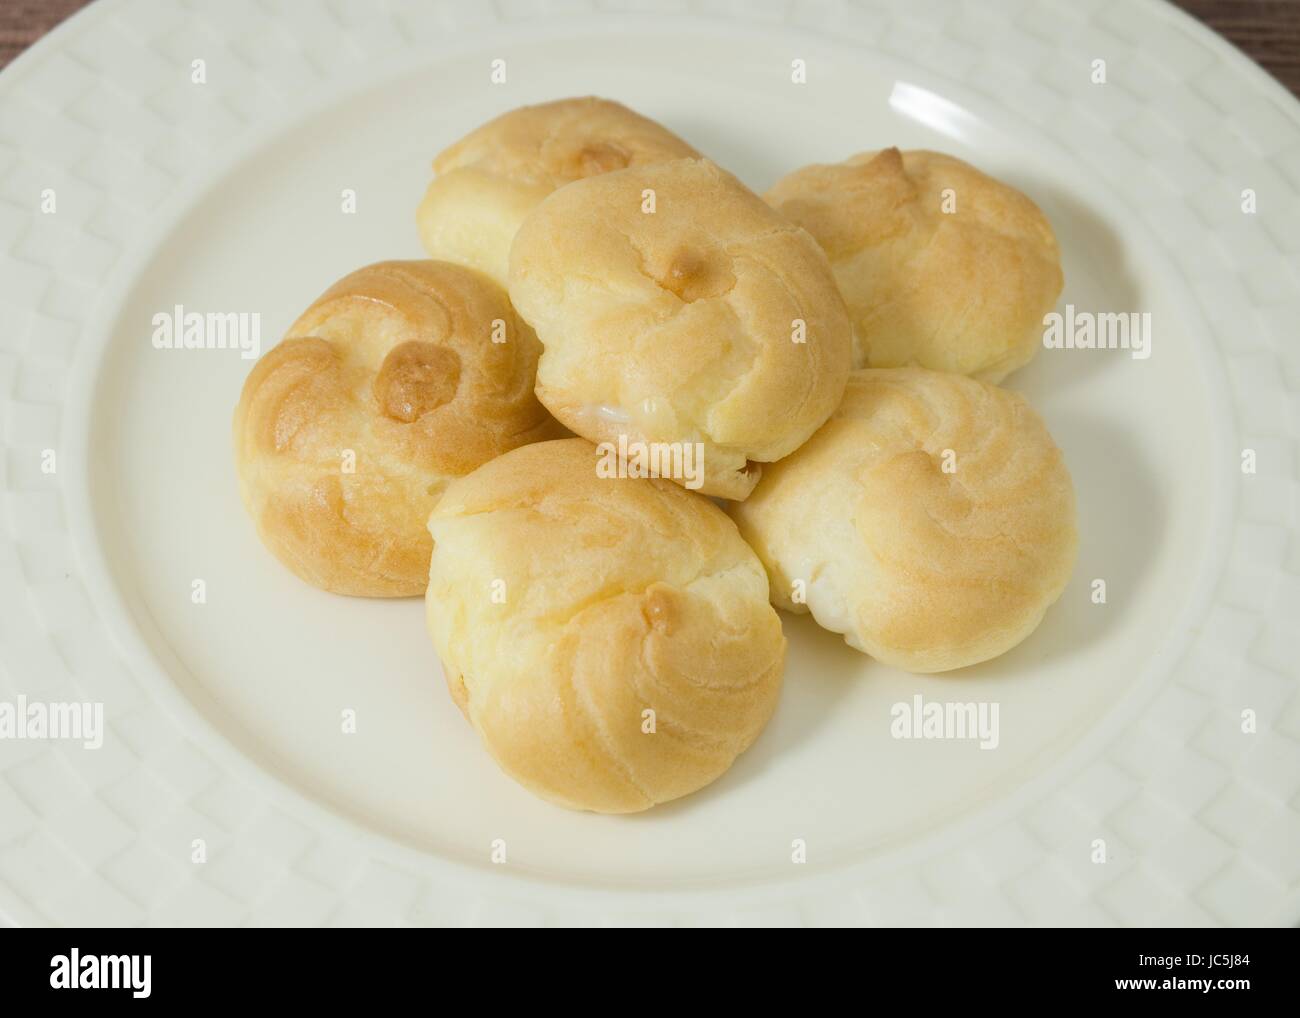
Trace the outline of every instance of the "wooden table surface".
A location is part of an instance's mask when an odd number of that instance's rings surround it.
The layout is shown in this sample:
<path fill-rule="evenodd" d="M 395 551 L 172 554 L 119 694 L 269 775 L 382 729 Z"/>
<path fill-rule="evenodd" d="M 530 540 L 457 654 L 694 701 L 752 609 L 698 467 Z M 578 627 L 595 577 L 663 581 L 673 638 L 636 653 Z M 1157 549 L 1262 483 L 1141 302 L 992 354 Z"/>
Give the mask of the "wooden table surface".
<path fill-rule="evenodd" d="M 1294 94 L 1300 96 L 1300 0 L 1175 0 L 1180 6 L 1226 37 L 1270 72 Z M 5 65 L 30 44 L 86 4 L 87 0 L 5 0 L 0 12 L 0 68 Z"/>

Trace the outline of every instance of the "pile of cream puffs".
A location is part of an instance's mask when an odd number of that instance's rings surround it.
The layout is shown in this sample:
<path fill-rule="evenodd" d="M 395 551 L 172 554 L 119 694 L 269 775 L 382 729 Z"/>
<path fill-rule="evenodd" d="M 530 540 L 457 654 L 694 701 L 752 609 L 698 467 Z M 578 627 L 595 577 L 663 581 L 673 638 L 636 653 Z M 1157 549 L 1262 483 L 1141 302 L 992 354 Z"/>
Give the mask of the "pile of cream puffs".
<path fill-rule="evenodd" d="M 1069 472 L 1044 423 L 1022 397 L 995 384 L 1032 359 L 1064 281 L 1049 221 L 1027 196 L 946 154 L 892 148 L 793 171 L 762 197 L 663 127 L 615 102 L 585 97 L 520 108 L 490 121 L 441 153 L 415 219 L 430 260 L 378 262 L 329 287 L 249 373 L 234 416 L 234 444 L 242 497 L 266 546 L 305 582 L 340 595 L 426 598 L 428 627 L 451 695 L 502 769 L 534 793 L 564 807 L 610 813 L 633 812 L 691 793 L 718 778 L 764 729 L 779 699 L 787 646 L 777 609 L 806 614 L 870 658 L 918 673 L 955 669 L 1000 655 L 1030 635 L 1066 585 L 1076 557 L 1075 499 Z M 628 447 L 699 450 L 693 479 L 601 470 L 603 456 Z"/>

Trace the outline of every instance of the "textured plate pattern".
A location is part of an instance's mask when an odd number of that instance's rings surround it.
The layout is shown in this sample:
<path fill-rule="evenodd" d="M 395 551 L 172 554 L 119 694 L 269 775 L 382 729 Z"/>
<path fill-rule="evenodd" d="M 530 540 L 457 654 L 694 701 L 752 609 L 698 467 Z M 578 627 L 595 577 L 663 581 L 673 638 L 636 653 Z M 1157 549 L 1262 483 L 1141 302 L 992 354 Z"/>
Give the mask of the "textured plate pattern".
<path fill-rule="evenodd" d="M 85 472 L 64 423 L 76 376 L 104 339 L 101 298 L 128 284 L 135 241 L 210 170 L 312 96 L 407 63 L 482 46 L 511 23 L 618 21 L 624 5 L 508 0 L 487 4 L 100 0 L 0 75 L 0 500 L 0 699 L 104 700 L 110 732 L 94 754 L 60 744 L 0 739 L 0 906 L 22 924 L 247 923 L 936 923 L 1241 924 L 1294 922 L 1300 915 L 1300 637 L 1300 345 L 1294 337 L 1300 314 L 1300 116 L 1296 103 L 1225 44 L 1173 10 L 1152 2 L 793 2 L 680 4 L 682 16 L 752 20 L 794 33 L 809 32 L 909 60 L 938 92 L 946 81 L 1065 146 L 1129 204 L 1133 221 L 1159 239 L 1193 291 L 1221 357 L 1236 427 L 1218 483 L 1239 486 L 1220 582 L 1163 681 L 1109 744 L 1091 744 L 970 837 L 923 857 L 752 890 L 638 895 L 562 890 L 498 869 L 469 872 L 357 830 L 253 770 L 177 696 L 131 673 L 86 573 L 98 559 L 72 539 L 69 519 L 79 511 L 65 478 Z M 209 66 L 205 88 L 176 88 L 200 54 Z M 1093 58 L 1107 59 L 1109 80 L 1101 97 L 1087 76 Z M 1257 450 L 1259 473 L 1242 475 L 1234 458 L 1242 448 Z M 1259 734 L 1242 737 L 1239 716 L 1247 706 L 1258 713 Z M 1242 189 L 1255 189 L 1263 215 L 1241 214 Z M 1111 862 L 1089 862 L 1092 839 L 1105 838 Z M 58 215 L 40 214 L 43 189 L 57 191 Z M 208 862 L 189 863 L 194 838 L 207 841 Z M 41 472 L 45 449 L 58 451 L 58 473 Z"/>

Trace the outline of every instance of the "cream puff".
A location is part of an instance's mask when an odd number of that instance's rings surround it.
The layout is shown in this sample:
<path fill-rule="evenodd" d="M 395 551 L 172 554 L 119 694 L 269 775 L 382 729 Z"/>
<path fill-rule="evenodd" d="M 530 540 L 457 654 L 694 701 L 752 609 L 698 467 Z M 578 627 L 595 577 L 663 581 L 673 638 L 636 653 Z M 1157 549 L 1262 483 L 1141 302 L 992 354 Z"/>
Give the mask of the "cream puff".
<path fill-rule="evenodd" d="M 762 465 L 792 453 L 825 421 L 839 402 L 850 367 L 850 322 L 826 258 L 809 234 L 781 217 L 731 175 L 705 160 L 686 159 L 610 172 L 569 184 L 542 201 L 520 228 L 511 250 L 509 286 L 512 302 L 543 342 L 536 392 L 545 406 L 572 431 L 599 443 L 698 450 L 704 468 L 695 479 L 674 478 L 705 494 L 743 500 L 756 482 Z"/>
<path fill-rule="evenodd" d="M 563 434 L 532 393 L 539 346 L 531 330 L 517 319 L 504 291 L 487 277 L 462 267 L 433 261 L 391 261 L 364 267 L 331 286 L 290 328 L 285 338 L 258 362 L 246 380 L 234 417 L 234 445 L 241 495 L 264 543 L 298 576 L 318 588 L 342 594 L 383 597 L 419 595 L 425 589 L 431 545 L 425 522 L 447 483 L 511 448 Z"/>
<path fill-rule="evenodd" d="M 532 792 L 563 807 L 607 813 L 634 812 L 688 794 L 717 779 L 763 730 L 779 697 L 786 646 L 761 565 L 725 514 L 709 500 L 664 480 L 600 478 L 597 449 L 583 439 L 569 439 L 529 445 L 499 457 L 447 487 L 428 523 L 434 544 L 427 595 L 428 626 L 451 693 L 502 770 Z"/>
<path fill-rule="evenodd" d="M 483 271 L 505 286 L 509 249 L 516 230 L 529 211 L 554 190 L 573 181 L 617 169 L 696 155 L 692 147 L 662 126 L 616 102 L 587 96 L 516 108 L 484 124 L 439 154 L 432 163 L 435 175 L 417 211 L 417 225 L 425 249 L 432 257 L 459 263 Z"/>
<path fill-rule="evenodd" d="M 1063 457 L 1039 417 L 1020 395 L 960 375 L 905 368 L 860 370 L 852 373 L 842 405 L 812 439 L 791 456 L 768 468 L 749 500 L 731 507 L 733 518 L 768 570 L 775 605 L 788 611 L 811 613 L 820 626 L 844 635 L 850 645 L 882 662 L 915 672 L 938 672 L 980 662 L 1010 650 L 1036 628 L 1071 576 L 1077 545 L 1074 490 Z"/>
<path fill-rule="evenodd" d="M 810 165 L 785 176 L 766 194 L 767 201 L 785 217 L 807 229 L 826 251 L 854 323 L 854 367 L 894 367 L 917 365 L 997 382 L 1032 359 L 1042 342 L 1044 316 L 1051 311 L 1064 286 L 1058 245 L 1048 220 L 1029 197 L 954 157 L 938 153 L 892 149 L 861 154 L 835 165 Z"/>

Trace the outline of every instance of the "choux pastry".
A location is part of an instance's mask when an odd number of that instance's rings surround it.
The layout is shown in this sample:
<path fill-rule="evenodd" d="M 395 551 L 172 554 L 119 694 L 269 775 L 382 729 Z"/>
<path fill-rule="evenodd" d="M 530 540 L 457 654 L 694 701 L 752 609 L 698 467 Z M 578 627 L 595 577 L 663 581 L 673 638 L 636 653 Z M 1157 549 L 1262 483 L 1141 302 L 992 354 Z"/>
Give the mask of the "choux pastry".
<path fill-rule="evenodd" d="M 705 160 L 684 159 L 607 173 L 568 184 L 544 200 L 520 227 L 510 254 L 510 297 L 521 315 L 535 329 L 545 349 L 539 362 L 537 396 L 572 431 L 601 444 L 696 449 L 704 467 L 694 478 L 673 478 L 705 494 L 743 500 L 753 487 L 762 467 L 793 452 L 825 421 L 839 402 L 850 366 L 850 324 L 824 253 L 805 231 L 783 219 L 731 175 Z"/>
<path fill-rule="evenodd" d="M 432 261 L 393 261 L 363 267 L 330 287 L 290 328 L 285 338 L 258 362 L 246 380 L 234 417 L 234 445 L 241 495 L 265 544 L 300 578 L 326 591 L 365 596 L 420 595 L 426 586 L 431 545 L 425 523 L 445 485 L 510 448 L 564 433 L 537 401 L 532 390 L 539 346 L 531 330 L 516 318 L 504 291 L 486 276 L 458 266 Z"/>
<path fill-rule="evenodd" d="M 1045 315 L 1052 310 L 1063 286 L 1059 250 L 1050 224 L 1030 198 L 954 157 L 933 152 L 890 150 L 860 154 L 838 164 L 805 166 L 781 179 L 765 197 L 783 216 L 807 229 L 826 251 L 854 323 L 854 367 L 894 367 L 917 365 L 997 382 L 1032 359 L 1042 342 Z"/>
<path fill-rule="evenodd" d="M 849 644 L 882 662 L 915 672 L 937 672 L 977 663 L 1005 652 L 1033 632 L 1070 577 L 1077 545 L 1074 490 L 1061 454 L 1041 421 L 1020 395 L 958 375 L 906 368 L 854 371 L 841 407 L 804 447 L 768 469 L 749 499 L 730 508 L 735 521 L 768 570 L 775 604 L 786 610 L 811 613 L 821 626 L 844 635 Z"/>
<path fill-rule="evenodd" d="M 688 144 L 657 123 L 615 102 L 588 96 L 517 108 L 488 122 L 439 154 L 432 165 L 436 175 L 417 211 L 417 227 L 429 256 L 475 267 L 505 285 L 510 244 L 520 223 L 532 208 L 555 189 L 576 180 L 617 169 L 697 155 Z"/>
<path fill-rule="evenodd" d="M 724 513 L 709 501 L 664 479 L 602 479 L 596 475 L 597 450 L 584 439 L 567 439 L 524 446 L 490 462 L 448 486 L 428 522 L 434 543 L 427 596 L 427 622 L 451 693 L 500 767 L 534 794 L 565 807 L 608 813 L 635 812 L 694 791 L 718 778 L 763 730 L 779 697 L 786 645 L 761 564 Z"/>

